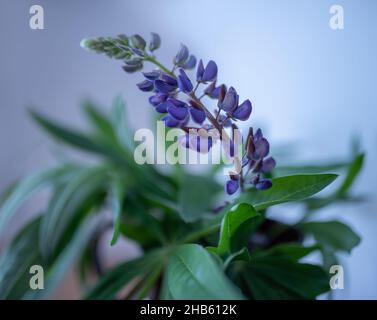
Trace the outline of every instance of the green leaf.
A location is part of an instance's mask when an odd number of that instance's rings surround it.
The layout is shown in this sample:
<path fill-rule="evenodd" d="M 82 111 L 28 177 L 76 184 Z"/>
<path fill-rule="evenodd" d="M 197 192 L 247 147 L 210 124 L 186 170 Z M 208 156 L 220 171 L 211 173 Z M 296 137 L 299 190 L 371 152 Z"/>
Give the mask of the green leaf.
<path fill-rule="evenodd" d="M 208 177 L 184 173 L 182 177 L 178 195 L 179 213 L 182 219 L 186 222 L 194 222 L 200 219 L 211 207 L 214 200 L 214 196 L 222 189 L 213 179 Z"/>
<path fill-rule="evenodd" d="M 320 249 L 320 246 L 316 245 L 306 247 L 302 245 L 293 243 L 289 243 L 287 244 L 280 244 L 273 247 L 267 250 L 264 250 L 260 252 L 257 253 L 259 254 L 263 254 L 272 255 L 270 254 L 282 255 L 286 256 L 292 259 L 297 261 L 311 253 L 315 251 Z"/>
<path fill-rule="evenodd" d="M 133 133 L 130 129 L 129 120 L 127 116 L 125 104 L 122 98 L 118 96 L 113 100 L 110 118 L 117 136 L 118 140 L 121 145 L 133 153 L 135 146 L 133 135 Z"/>
<path fill-rule="evenodd" d="M 43 128 L 50 134 L 59 140 L 68 144 L 74 147 L 78 147 L 80 149 L 97 154 L 108 157 L 117 164 L 131 168 L 135 166 L 135 164 L 132 156 L 113 144 L 109 144 L 98 142 L 94 138 L 70 128 L 67 128 L 48 119 L 42 116 L 37 113 L 32 111 L 31 114 L 34 120 Z"/>
<path fill-rule="evenodd" d="M 309 174 L 328 173 L 340 170 L 345 168 L 348 166 L 348 162 L 333 162 L 335 163 L 330 163 L 315 165 L 295 165 L 279 166 L 273 170 L 273 177 L 280 177 L 289 175 L 300 174 Z"/>
<path fill-rule="evenodd" d="M 135 184 L 137 182 L 139 186 L 163 196 L 169 198 L 172 190 L 168 177 L 161 174 L 152 166 L 141 166 L 134 162 L 133 152 L 122 147 L 118 141 L 112 140 L 103 141 L 103 139 L 99 139 L 70 128 L 68 128 L 44 117 L 35 112 L 31 112 L 31 114 L 34 119 L 40 126 L 57 139 L 70 145 L 85 151 L 94 153 L 107 158 L 120 167 L 127 170 L 128 176 L 128 180 L 132 180 Z"/>
<path fill-rule="evenodd" d="M 234 285 L 225 276 L 208 252 L 204 248 L 199 245 L 193 244 L 187 244 L 178 247 L 174 252 L 170 258 L 167 270 L 168 286 L 172 299 L 233 299 L 242 299 L 242 296 Z"/>
<path fill-rule="evenodd" d="M 140 276 L 144 276 L 152 272 L 162 264 L 164 260 L 164 253 L 161 249 L 160 250 L 152 251 L 139 258 L 134 259 L 121 264 L 106 273 L 98 282 L 93 289 L 88 292 L 86 299 L 98 300 L 109 299 L 114 299 L 117 293 L 134 279 Z"/>
<path fill-rule="evenodd" d="M 67 165 L 59 166 L 59 167 L 36 173 L 28 177 L 21 181 L 15 186 L 2 205 L 0 209 L 0 233 L 15 213 L 16 211 L 23 202 L 24 201 L 41 187 L 46 184 L 55 182 L 54 181 L 58 178 L 70 172 L 73 166 Z"/>
<path fill-rule="evenodd" d="M 318 243 L 323 246 L 334 251 L 345 251 L 350 253 L 352 249 L 360 243 L 360 237 L 348 226 L 338 221 L 326 221 L 322 222 L 312 222 L 302 223 L 297 226 L 304 232 L 310 234 L 312 234 Z"/>
<path fill-rule="evenodd" d="M 293 256 L 288 255 L 287 252 L 283 252 L 275 250 L 253 254 L 250 262 L 236 261 L 233 265 L 233 273 L 237 281 L 247 296 L 256 299 L 313 299 L 330 289 L 328 276 L 324 270 L 318 266 L 309 264 L 299 263 L 296 258 L 308 252 L 305 248 L 299 255 L 296 247 Z"/>
<path fill-rule="evenodd" d="M 320 246 L 316 245 L 305 247 L 299 244 L 291 243 L 286 244 L 280 244 L 266 250 L 255 250 L 248 262 L 244 259 L 242 259 L 247 262 L 235 262 L 231 265 L 233 273 L 239 284 L 248 296 L 257 299 L 313 299 L 318 295 L 329 290 L 327 274 L 320 267 L 313 265 L 299 263 L 299 260 L 314 251 L 320 249 Z M 318 277 L 318 284 L 316 278 L 312 279 L 311 276 Z"/>
<path fill-rule="evenodd" d="M 113 140 L 116 138 L 113 127 L 111 122 L 103 112 L 96 107 L 90 102 L 89 101 L 85 101 L 83 105 L 86 114 L 94 128 L 97 134 L 104 139 Z"/>
<path fill-rule="evenodd" d="M 167 272 L 163 277 L 160 294 L 159 295 L 159 299 L 162 300 L 173 300 L 173 298 L 170 292 L 168 285 L 168 281 Z"/>
<path fill-rule="evenodd" d="M 364 160 L 364 154 L 357 154 L 350 165 L 349 166 L 346 178 L 344 180 L 341 185 L 337 191 L 336 195 L 339 197 L 343 197 L 347 195 L 347 193 L 352 185 L 359 174 L 362 168 Z"/>
<path fill-rule="evenodd" d="M 224 262 L 223 266 L 223 270 L 226 270 L 231 263 L 235 261 L 241 260 L 242 261 L 250 261 L 251 259 L 250 254 L 247 248 L 245 247 L 243 247 L 243 248 L 227 257 L 227 258 Z M 208 251 L 208 248 L 207 249 Z"/>
<path fill-rule="evenodd" d="M 85 247 L 93 234 L 99 223 L 101 217 L 94 217 L 96 218 L 91 217 L 87 218 L 76 231 L 72 239 L 49 268 L 45 277 L 44 290 L 31 290 L 25 294 L 23 298 L 28 300 L 41 299 L 48 297 L 58 285 L 68 270 L 76 261 L 79 255 L 84 251 Z"/>
<path fill-rule="evenodd" d="M 238 202 L 246 202 L 252 204 L 257 211 L 265 209 L 273 205 L 293 201 L 297 201 L 305 199 L 315 194 L 323 189 L 336 179 L 337 175 L 333 174 L 313 174 L 311 175 L 294 175 L 273 179 L 273 185 L 269 190 L 259 191 L 253 188 L 253 189 L 248 190 L 239 198 Z"/>
<path fill-rule="evenodd" d="M 38 240 L 38 233 L 40 222 L 40 218 L 36 218 L 22 228 L 15 238 L 0 257 L 0 299 L 19 299 L 30 289 L 29 285 L 30 275 L 29 270 L 32 265 L 38 264 L 44 266 L 41 262 L 36 244 Z"/>
<path fill-rule="evenodd" d="M 101 198 L 99 196 L 104 192 L 106 172 L 107 169 L 103 167 L 88 167 L 80 170 L 69 182 L 59 189 L 51 199 L 48 210 L 43 217 L 40 233 L 40 247 L 41 251 L 45 257 L 49 257 L 54 251 L 60 243 L 63 237 L 70 236 L 67 230 L 71 223 L 78 221 L 98 203 Z"/>
<path fill-rule="evenodd" d="M 120 179 L 115 178 L 112 185 L 112 193 L 111 198 L 113 217 L 113 225 L 114 223 L 113 231 L 113 235 L 111 241 L 111 246 L 115 245 L 118 239 L 120 233 L 122 206 L 125 194 L 125 190 L 124 186 L 120 180 Z"/>
<path fill-rule="evenodd" d="M 237 205 L 227 212 L 223 219 L 221 227 L 219 242 L 217 251 L 220 256 L 223 256 L 232 253 L 232 242 L 239 227 L 243 224 L 252 221 L 250 220 L 258 221 L 261 216 L 250 204 L 242 203 Z"/>

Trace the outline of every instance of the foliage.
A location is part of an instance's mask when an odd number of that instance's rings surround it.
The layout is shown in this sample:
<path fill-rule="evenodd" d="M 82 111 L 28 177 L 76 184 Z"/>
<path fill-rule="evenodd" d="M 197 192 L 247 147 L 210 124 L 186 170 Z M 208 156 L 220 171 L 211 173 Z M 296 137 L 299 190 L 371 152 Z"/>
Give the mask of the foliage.
<path fill-rule="evenodd" d="M 6 228 L 24 201 L 41 188 L 48 188 L 51 194 L 48 205 L 40 214 L 21 229 L 0 256 L 0 299 L 33 299 L 46 298 L 56 287 L 70 266 L 79 264 L 84 299 L 142 299 L 147 297 L 165 299 L 314 299 L 319 295 L 329 291 L 329 261 L 334 261 L 338 252 L 350 252 L 361 240 L 349 226 L 337 221 L 313 221 L 313 213 L 333 203 L 358 200 L 351 193 L 351 188 L 362 167 L 364 155 L 358 152 L 348 160 L 320 165 L 277 166 L 267 176 L 272 185 L 266 190 L 260 190 L 252 184 L 223 203 L 219 201 L 224 194 L 212 168 L 200 175 L 194 174 L 181 165 L 167 172 L 154 165 L 137 165 L 133 158 L 134 144 L 124 105 L 120 98 L 115 98 L 110 112 L 106 113 L 89 102 L 83 107 L 92 128 L 87 132 L 72 129 L 33 111 L 31 115 L 41 128 L 59 142 L 97 157 L 96 164 L 78 163 L 73 161 L 59 164 L 54 168 L 37 173 L 15 183 L 0 198 L 0 233 Z M 115 58 L 128 60 L 128 72 L 143 68 L 143 62 L 152 62 L 164 71 L 169 71 L 158 62 L 153 55 L 142 55 L 147 45 L 145 40 L 139 36 L 100 39 L 84 41 L 85 46 Z M 115 245 L 120 238 L 130 239 L 138 243 L 143 252 L 141 256 L 124 262 L 104 272 L 98 254 L 98 241 L 111 223 L 113 234 L 110 245 Z M 288 202 L 298 202 L 303 209 L 302 218 L 298 223 L 288 224 L 269 218 L 269 207 Z M 45 267 L 45 290 L 35 291 L 29 289 L 29 267 L 35 263 Z M 323 254 L 323 264 L 302 263 L 302 258 L 317 250 Z M 339 174 L 340 185 L 317 195 L 338 177 L 329 170 Z M 157 49 L 161 41 L 155 33 L 149 46 L 151 52 Z M 112 210 L 112 220 L 103 215 L 104 210 Z M 131 58 L 136 55 L 139 59 L 132 69 Z M 94 284 L 87 280 L 97 274 L 97 280 Z M 314 239 L 312 245 L 307 245 L 309 239 Z"/>

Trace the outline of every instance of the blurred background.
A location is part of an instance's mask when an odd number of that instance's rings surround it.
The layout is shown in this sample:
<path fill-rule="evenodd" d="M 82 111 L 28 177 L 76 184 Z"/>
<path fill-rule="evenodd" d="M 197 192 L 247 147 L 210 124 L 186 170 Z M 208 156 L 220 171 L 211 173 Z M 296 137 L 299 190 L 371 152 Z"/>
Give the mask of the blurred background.
<path fill-rule="evenodd" d="M 348 256 L 343 257 L 345 273 L 345 289 L 336 291 L 336 298 L 355 299 L 377 299 L 377 178 L 374 165 L 377 161 L 377 132 L 376 128 L 377 88 L 377 2 L 372 0 L 346 1 L 339 0 L 235 1 L 120 0 L 107 1 L 91 0 L 0 0 L 0 190 L 16 179 L 36 170 L 55 163 L 56 146 L 30 120 L 27 109 L 32 107 L 56 119 L 78 126 L 83 125 L 80 101 L 88 97 L 108 108 L 114 96 L 120 94 L 126 99 L 134 128 L 149 127 L 152 112 L 145 95 L 135 88 L 135 83 L 142 79 L 140 75 L 128 76 L 122 70 L 119 63 L 83 50 L 79 44 L 82 38 L 95 36 L 139 33 L 148 38 L 149 32 L 154 31 L 161 35 L 163 44 L 157 55 L 168 65 L 182 41 L 198 57 L 215 60 L 219 67 L 219 81 L 234 85 L 242 98 L 250 98 L 254 107 L 250 124 L 262 126 L 273 145 L 293 145 L 295 150 L 293 162 L 334 159 L 342 159 L 349 156 L 351 137 L 358 135 L 366 152 L 366 161 L 364 169 L 356 184 L 355 193 L 366 195 L 369 201 L 360 204 L 335 206 L 318 213 L 318 218 L 336 218 L 350 223 L 362 238 L 362 243 Z M 45 30 L 33 30 L 29 28 L 30 8 L 34 3 L 44 7 Z M 329 27 L 330 7 L 336 3 L 344 7 L 344 30 L 333 30 Z M 43 201 L 42 195 L 22 207 L 22 212 L 11 227 L 15 228 L 31 213 L 36 211 Z M 74 280 L 69 276 L 56 297 L 76 297 Z M 289 212 L 285 212 L 281 219 L 289 219 Z"/>

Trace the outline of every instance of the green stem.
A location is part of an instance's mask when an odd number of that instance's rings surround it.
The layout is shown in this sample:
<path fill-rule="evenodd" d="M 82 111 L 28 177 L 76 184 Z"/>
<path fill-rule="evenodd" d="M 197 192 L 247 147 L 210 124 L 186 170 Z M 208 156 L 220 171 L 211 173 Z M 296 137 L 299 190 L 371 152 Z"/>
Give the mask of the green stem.
<path fill-rule="evenodd" d="M 148 61 L 156 65 L 157 66 L 166 73 L 174 77 L 175 77 L 175 74 L 171 71 L 158 61 L 152 56 L 147 56 L 146 58 L 145 56 L 145 61 Z"/>

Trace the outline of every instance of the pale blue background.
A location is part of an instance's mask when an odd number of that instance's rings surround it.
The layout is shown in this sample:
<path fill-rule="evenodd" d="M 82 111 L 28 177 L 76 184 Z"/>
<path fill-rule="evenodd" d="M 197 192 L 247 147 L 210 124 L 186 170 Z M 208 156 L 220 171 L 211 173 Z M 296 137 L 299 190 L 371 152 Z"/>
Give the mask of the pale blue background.
<path fill-rule="evenodd" d="M 146 101 L 146 95 L 137 91 L 134 86 L 141 76 L 127 76 L 120 68 L 118 62 L 86 52 L 79 47 L 80 39 L 89 36 L 141 33 L 147 36 L 150 30 L 160 33 L 164 43 L 158 54 L 167 64 L 182 41 L 194 52 L 207 61 L 210 57 L 218 62 L 220 79 L 235 86 L 242 97 L 253 100 L 254 108 L 251 124 L 262 124 L 273 143 L 297 142 L 300 147 L 299 159 L 324 159 L 346 157 L 351 135 L 357 133 L 361 136 L 364 148 L 367 152 L 366 166 L 355 188 L 356 193 L 369 194 L 370 201 L 361 205 L 334 207 L 320 214 L 320 218 L 335 217 L 350 222 L 363 237 L 363 242 L 345 261 L 346 281 L 345 290 L 336 293 L 339 298 L 377 298 L 377 232 L 376 191 L 377 133 L 376 129 L 377 107 L 376 79 L 377 75 L 377 0 L 334 1 L 303 0 L 289 1 L 198 1 L 157 0 L 153 1 L 33 0 L 0 0 L 0 187 L 35 169 L 53 163 L 50 153 L 51 142 L 32 124 L 27 115 L 27 106 L 34 105 L 41 111 L 77 125 L 83 123 L 78 103 L 84 97 L 90 96 L 107 106 L 115 94 L 120 93 L 126 98 L 132 114 L 135 128 L 148 125 L 151 110 Z M 332 4 L 342 4 L 345 12 L 345 28 L 342 32 L 329 29 L 329 9 Z M 45 31 L 36 31 L 29 28 L 29 9 L 32 4 L 41 4 L 45 10 Z"/>

